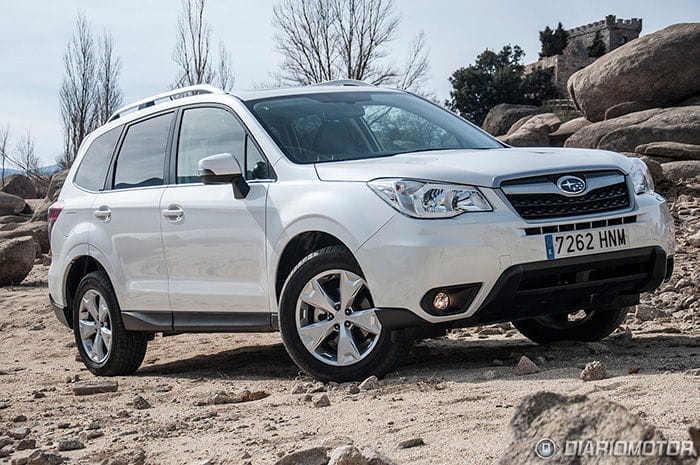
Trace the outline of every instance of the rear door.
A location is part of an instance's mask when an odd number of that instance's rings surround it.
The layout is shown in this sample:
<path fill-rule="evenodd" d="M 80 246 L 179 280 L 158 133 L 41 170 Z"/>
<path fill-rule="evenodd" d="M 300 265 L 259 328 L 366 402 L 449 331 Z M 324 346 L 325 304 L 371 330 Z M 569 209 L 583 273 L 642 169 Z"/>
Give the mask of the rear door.
<path fill-rule="evenodd" d="M 267 162 L 242 124 L 230 109 L 220 106 L 183 108 L 177 130 L 177 144 L 174 148 L 171 172 L 173 183 L 169 185 L 161 201 L 163 241 L 169 278 L 169 289 L 175 329 L 193 324 L 205 324 L 201 315 L 191 322 L 185 313 L 247 313 L 248 320 L 254 314 L 269 314 L 265 252 L 265 208 L 270 172 Z M 216 185 L 203 185 L 197 173 L 199 159 L 219 153 L 230 153 L 236 157 L 250 184 L 250 191 L 245 199 L 235 199 L 232 184 Z"/>
<path fill-rule="evenodd" d="M 164 180 L 166 169 L 166 156 L 170 144 L 174 112 L 167 112 L 127 125 L 109 179 L 107 189 L 98 195 L 93 205 L 93 217 L 90 241 L 95 250 L 95 254 L 102 256 L 111 268 L 111 276 L 122 310 L 151 311 L 170 311 L 166 269 L 161 237 L 160 212 L 160 201 L 164 191 Z"/>

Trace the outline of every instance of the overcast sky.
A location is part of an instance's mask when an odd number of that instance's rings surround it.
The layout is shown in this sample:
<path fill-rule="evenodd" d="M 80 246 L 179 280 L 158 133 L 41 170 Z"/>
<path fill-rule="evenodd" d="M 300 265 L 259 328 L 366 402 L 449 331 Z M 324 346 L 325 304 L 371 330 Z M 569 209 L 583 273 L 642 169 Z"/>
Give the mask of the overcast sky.
<path fill-rule="evenodd" d="M 62 79 L 62 54 L 71 36 L 76 13 L 84 11 L 97 34 L 106 28 L 114 35 L 116 53 L 122 58 L 121 84 L 126 103 L 165 90 L 173 79 L 175 69 L 171 57 L 180 0 L 0 0 L 0 126 L 10 122 L 14 138 L 30 129 L 36 141 L 37 150 L 45 164 L 52 164 L 63 146 L 57 93 Z M 602 19 L 608 14 L 616 14 L 618 18 L 643 17 L 643 35 L 674 23 L 700 21 L 700 0 L 585 0 L 573 2 L 561 0 L 395 0 L 401 19 L 399 39 L 395 41 L 390 58 L 398 63 L 404 59 L 410 38 L 420 30 L 425 31 L 430 50 L 431 69 L 428 89 L 441 101 L 449 96 L 448 76 L 456 69 L 472 63 L 477 54 L 487 48 L 498 49 L 506 44 L 519 44 L 526 52 L 526 62 L 535 61 L 539 49 L 538 30 L 561 21 L 567 29 Z M 215 43 L 222 40 L 230 52 L 236 77 L 234 89 L 247 89 L 267 80 L 281 60 L 273 45 L 272 7 L 278 0 L 209 0 L 206 17 L 213 30 Z"/>

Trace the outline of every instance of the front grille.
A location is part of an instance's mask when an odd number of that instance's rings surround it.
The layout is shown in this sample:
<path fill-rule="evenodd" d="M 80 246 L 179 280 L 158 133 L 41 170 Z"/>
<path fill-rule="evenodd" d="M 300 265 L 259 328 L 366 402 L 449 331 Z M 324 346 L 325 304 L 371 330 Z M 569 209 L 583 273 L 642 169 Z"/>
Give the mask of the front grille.
<path fill-rule="evenodd" d="M 569 197 L 557 194 L 510 194 L 506 196 L 511 204 L 523 219 L 542 219 L 574 216 L 612 211 L 630 207 L 630 200 L 628 191 L 625 181 L 595 189 L 580 197 Z"/>

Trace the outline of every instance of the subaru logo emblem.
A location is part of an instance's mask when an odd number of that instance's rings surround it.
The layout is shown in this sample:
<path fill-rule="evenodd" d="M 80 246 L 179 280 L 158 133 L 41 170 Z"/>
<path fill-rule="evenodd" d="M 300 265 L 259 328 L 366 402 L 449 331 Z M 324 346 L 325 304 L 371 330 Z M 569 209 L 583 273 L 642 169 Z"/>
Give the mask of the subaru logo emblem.
<path fill-rule="evenodd" d="M 557 180 L 557 186 L 564 194 L 571 195 L 577 195 L 582 193 L 586 188 L 586 184 L 584 180 L 575 176 L 563 176 Z"/>

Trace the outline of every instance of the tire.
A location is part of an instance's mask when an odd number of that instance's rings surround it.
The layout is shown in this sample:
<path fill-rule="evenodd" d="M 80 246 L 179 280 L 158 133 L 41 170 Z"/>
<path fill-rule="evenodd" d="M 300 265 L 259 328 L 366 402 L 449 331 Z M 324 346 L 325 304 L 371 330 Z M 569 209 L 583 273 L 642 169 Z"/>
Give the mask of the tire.
<path fill-rule="evenodd" d="M 585 318 L 577 321 L 568 321 L 568 314 L 552 315 L 542 318 L 514 321 L 512 323 L 518 331 L 533 342 L 540 344 L 546 344 L 558 341 L 571 341 L 590 342 L 599 341 L 608 336 L 624 322 L 630 307 L 623 307 L 615 310 L 587 312 Z"/>
<path fill-rule="evenodd" d="M 280 303 L 280 327 L 283 343 L 291 358 L 304 372 L 321 381 L 333 381 L 340 382 L 362 380 L 372 375 L 381 377 L 397 367 L 408 345 L 391 341 L 391 330 L 382 327 L 373 310 L 373 304 L 360 267 L 350 252 L 339 246 L 331 246 L 317 251 L 307 256 L 292 271 L 284 287 Z M 342 281 L 346 283 L 344 296 L 354 295 L 352 302 L 344 297 L 340 290 Z M 318 337 L 309 337 L 312 325 L 319 327 Z M 313 282 L 324 289 L 322 294 L 314 290 L 310 294 L 308 289 L 315 289 Z M 316 298 L 322 299 L 321 305 L 312 305 L 303 300 L 318 302 Z M 314 343 L 318 341 L 318 349 L 313 349 Z M 336 280 L 338 284 L 337 295 L 335 291 Z M 342 301 L 347 303 L 343 309 Z"/>
<path fill-rule="evenodd" d="M 98 376 L 115 376 L 132 374 L 139 368 L 145 356 L 147 345 L 147 335 L 139 332 L 127 331 L 124 327 L 121 317 L 121 311 L 111 284 L 106 274 L 100 270 L 86 275 L 79 284 L 73 304 L 73 325 L 76 344 L 83 362 L 90 372 Z M 111 334 L 111 343 L 107 343 L 107 334 Z M 85 336 L 81 335 L 81 329 Z"/>

